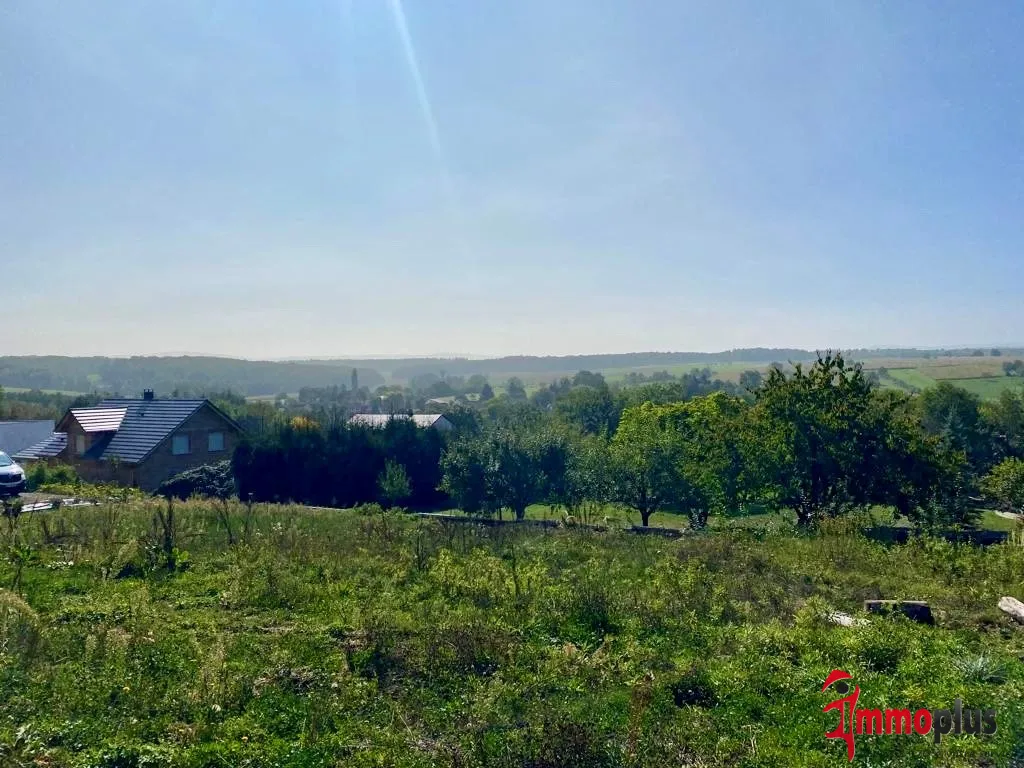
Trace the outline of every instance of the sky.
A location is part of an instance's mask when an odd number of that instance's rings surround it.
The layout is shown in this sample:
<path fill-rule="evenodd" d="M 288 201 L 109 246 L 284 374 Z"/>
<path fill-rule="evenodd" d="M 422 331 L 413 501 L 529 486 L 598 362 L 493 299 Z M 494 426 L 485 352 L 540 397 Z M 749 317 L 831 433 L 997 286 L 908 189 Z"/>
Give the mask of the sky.
<path fill-rule="evenodd" d="M 0 7 L 0 301 L 8 328 L 0 334 L 0 354 L 217 354 L 253 358 L 317 356 L 567 354 L 639 351 L 711 351 L 756 345 L 801 348 L 1024 344 L 1024 45 L 1024 6 L 1018 3 L 675 0 L 159 0 L 4 0 Z"/>

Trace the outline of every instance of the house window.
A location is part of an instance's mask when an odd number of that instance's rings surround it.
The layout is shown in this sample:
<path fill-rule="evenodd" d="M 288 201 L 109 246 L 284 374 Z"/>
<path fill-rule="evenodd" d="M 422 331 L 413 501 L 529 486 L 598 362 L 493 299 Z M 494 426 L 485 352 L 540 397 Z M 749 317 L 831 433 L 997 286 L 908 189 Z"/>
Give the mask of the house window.
<path fill-rule="evenodd" d="M 85 453 L 86 449 L 86 440 L 85 435 L 81 434 L 75 436 L 75 448 L 77 455 L 81 456 Z"/>
<path fill-rule="evenodd" d="M 191 445 L 189 435 L 185 434 L 175 434 L 172 439 L 172 455 L 183 455 L 191 453 Z"/>
<path fill-rule="evenodd" d="M 210 432 L 208 435 L 208 452 L 218 452 L 224 450 L 224 432 Z"/>

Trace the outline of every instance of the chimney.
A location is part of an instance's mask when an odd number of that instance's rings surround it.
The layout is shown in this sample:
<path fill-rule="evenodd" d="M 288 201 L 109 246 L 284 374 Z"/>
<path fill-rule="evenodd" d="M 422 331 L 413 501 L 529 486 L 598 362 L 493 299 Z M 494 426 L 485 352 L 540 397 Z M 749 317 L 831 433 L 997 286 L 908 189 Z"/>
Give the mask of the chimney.
<path fill-rule="evenodd" d="M 143 401 L 150 401 L 154 400 L 154 391 L 151 389 L 145 389 L 143 392 Z"/>

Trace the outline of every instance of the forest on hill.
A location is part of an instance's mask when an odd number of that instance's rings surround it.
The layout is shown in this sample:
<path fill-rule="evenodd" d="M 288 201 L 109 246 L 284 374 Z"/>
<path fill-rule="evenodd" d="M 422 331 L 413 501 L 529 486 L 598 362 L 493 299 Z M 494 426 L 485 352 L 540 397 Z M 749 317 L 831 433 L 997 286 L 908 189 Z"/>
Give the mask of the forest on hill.
<path fill-rule="evenodd" d="M 153 389 L 160 395 L 169 395 L 176 390 L 200 393 L 229 390 L 248 396 L 271 395 L 283 392 L 296 392 L 303 388 L 351 384 L 352 365 L 333 361 L 278 362 L 199 356 L 163 357 L 140 356 L 124 358 L 91 357 L 25 356 L 21 357 L 0 357 L 0 387 L 49 390 L 83 393 L 98 391 L 128 396 L 141 393 L 145 389 Z M 376 387 L 384 384 L 384 379 L 375 369 L 358 368 L 358 379 L 361 386 Z"/>
<path fill-rule="evenodd" d="M 121 357 L 0 356 L 0 388 L 86 393 L 97 392 L 128 395 L 150 388 L 160 395 L 230 391 L 246 396 L 264 396 L 299 392 L 302 388 L 352 387 L 351 375 L 354 368 L 358 373 L 358 385 L 373 390 L 387 383 L 410 382 L 422 376 L 484 376 L 496 385 L 514 376 L 542 382 L 583 370 L 625 373 L 664 368 L 748 365 L 752 368 L 763 368 L 772 363 L 813 362 L 818 352 L 793 348 L 745 348 L 714 352 L 657 352 L 556 356 L 510 356 L 483 359 L 430 357 L 416 358 L 316 359 L 276 361 L 259 361 L 207 356 L 145 356 Z M 846 359 L 862 361 L 1024 356 L 1024 349 L 932 349 L 895 348 L 846 350 Z"/>

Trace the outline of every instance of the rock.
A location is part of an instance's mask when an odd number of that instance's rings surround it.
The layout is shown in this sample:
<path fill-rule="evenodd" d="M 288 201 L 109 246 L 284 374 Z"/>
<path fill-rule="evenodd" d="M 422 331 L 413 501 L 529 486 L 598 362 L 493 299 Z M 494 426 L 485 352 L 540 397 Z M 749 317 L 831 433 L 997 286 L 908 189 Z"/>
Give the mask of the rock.
<path fill-rule="evenodd" d="M 845 613 L 834 611 L 825 614 L 825 618 L 832 623 L 846 627 L 863 626 L 869 623 L 865 618 L 856 618 Z"/>
<path fill-rule="evenodd" d="M 869 613 L 882 614 L 897 612 L 916 622 L 931 625 L 935 623 L 931 609 L 928 603 L 924 601 L 871 600 L 864 601 L 864 609 Z"/>
<path fill-rule="evenodd" d="M 998 608 L 1020 623 L 1024 623 L 1024 603 L 1017 599 L 1009 596 L 1004 596 L 998 602 Z"/>

